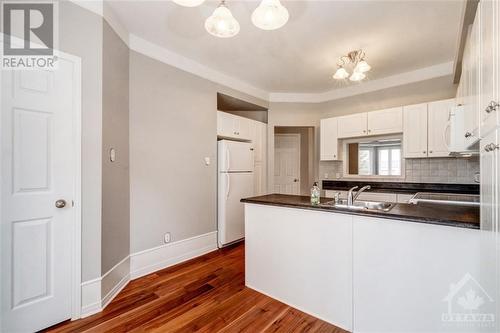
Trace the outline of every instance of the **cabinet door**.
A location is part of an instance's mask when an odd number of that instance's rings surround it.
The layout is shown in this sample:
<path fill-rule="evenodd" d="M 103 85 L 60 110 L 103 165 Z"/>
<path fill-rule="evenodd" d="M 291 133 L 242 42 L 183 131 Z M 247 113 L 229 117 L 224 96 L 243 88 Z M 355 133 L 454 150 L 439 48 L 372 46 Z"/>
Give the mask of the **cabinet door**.
<path fill-rule="evenodd" d="M 252 138 L 252 123 L 255 121 L 246 118 L 235 116 L 233 116 L 237 118 L 237 122 L 238 126 L 237 135 L 238 138 L 244 140 L 251 140 Z"/>
<path fill-rule="evenodd" d="M 480 101 L 479 105 L 480 115 L 480 125 L 481 137 L 487 135 L 498 123 L 498 114 L 500 111 L 500 107 L 492 108 L 488 108 L 491 102 L 498 103 L 497 92 L 497 78 L 498 64 L 496 64 L 498 48 L 496 44 L 496 39 L 499 33 L 495 27 L 496 11 L 497 1 L 479 1 L 478 11 L 474 25 L 480 24 Z M 479 16 L 479 22 L 476 21 Z"/>
<path fill-rule="evenodd" d="M 485 146 L 499 144 L 498 130 L 492 132 L 487 136 L 481 140 L 480 149 L 480 193 L 481 209 L 480 213 L 481 225 L 481 229 L 491 231 L 496 231 L 498 215 L 497 217 L 498 206 L 496 188 L 498 186 L 498 148 L 488 152 Z"/>
<path fill-rule="evenodd" d="M 266 140 L 267 130 L 267 125 L 258 121 L 254 121 L 252 125 L 252 141 L 254 149 L 254 154 L 255 162 L 262 162 L 264 158 Z"/>
<path fill-rule="evenodd" d="M 263 195 L 262 178 L 263 172 L 262 168 L 262 164 L 260 162 L 256 162 L 254 166 L 254 196 L 258 196 Z"/>
<path fill-rule="evenodd" d="M 412 158 L 427 157 L 427 103 L 407 106 L 403 106 L 403 125 L 404 155 L 405 158 Z"/>
<path fill-rule="evenodd" d="M 368 131 L 368 135 L 377 135 L 386 134 L 401 133 L 403 130 L 403 114 L 402 107 L 394 108 L 370 112 L 369 111 L 367 115 Z"/>
<path fill-rule="evenodd" d="M 326 119 L 321 119 L 320 124 L 320 160 L 324 161 L 339 160 L 338 151 L 338 135 L 337 130 L 338 122 L 337 118 L 330 118 Z"/>
<path fill-rule="evenodd" d="M 235 137 L 236 135 L 236 131 L 235 127 L 237 124 L 236 120 L 234 116 L 225 112 L 219 111 L 217 113 L 217 135 L 223 137 Z"/>
<path fill-rule="evenodd" d="M 465 83 L 467 86 L 467 94 L 464 100 L 465 124 L 464 132 L 463 134 L 466 139 L 467 145 L 477 140 L 479 124 L 480 113 L 480 98 L 479 94 L 480 84 L 480 29 L 479 24 L 474 24 L 471 30 L 467 47 L 467 54 L 464 54 L 464 62 L 466 63 L 467 75 L 467 80 Z M 478 12 L 476 18 L 479 22 L 478 14 Z"/>
<path fill-rule="evenodd" d="M 338 117 L 338 137 L 341 138 L 356 137 L 363 136 L 367 135 L 367 113 L 358 113 L 353 115 Z"/>
<path fill-rule="evenodd" d="M 449 152 L 446 140 L 446 134 L 449 128 L 449 116 L 450 110 L 455 104 L 455 99 L 450 99 L 446 100 L 434 102 L 428 104 L 428 157 L 449 157 Z"/>

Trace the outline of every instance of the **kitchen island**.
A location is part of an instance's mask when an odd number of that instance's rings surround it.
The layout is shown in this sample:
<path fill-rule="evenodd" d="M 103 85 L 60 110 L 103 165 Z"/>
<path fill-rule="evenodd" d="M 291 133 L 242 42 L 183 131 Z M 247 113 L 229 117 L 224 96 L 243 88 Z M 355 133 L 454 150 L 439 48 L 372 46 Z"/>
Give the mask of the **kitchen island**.
<path fill-rule="evenodd" d="M 489 294 L 496 295 L 494 276 L 495 244 L 493 235 L 479 230 L 479 213 L 477 208 L 398 204 L 388 212 L 354 211 L 325 206 L 311 205 L 308 197 L 272 194 L 265 196 L 243 199 L 245 206 L 246 285 L 303 311 L 350 331 L 363 332 L 456 331 L 461 323 L 447 321 L 448 316 L 465 311 L 458 304 L 458 298 L 468 290 L 459 290 L 451 296 L 450 286 L 465 280 L 477 281 Z M 483 296 L 485 302 L 480 311 L 495 312 L 493 302 Z"/>

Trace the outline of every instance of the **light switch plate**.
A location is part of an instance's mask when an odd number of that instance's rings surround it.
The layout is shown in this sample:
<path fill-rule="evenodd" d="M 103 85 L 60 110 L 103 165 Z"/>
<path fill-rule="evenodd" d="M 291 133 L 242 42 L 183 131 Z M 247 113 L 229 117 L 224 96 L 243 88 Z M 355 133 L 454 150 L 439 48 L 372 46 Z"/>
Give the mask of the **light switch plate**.
<path fill-rule="evenodd" d="M 209 166 L 211 162 L 210 159 L 210 157 L 205 157 L 204 159 L 206 167 L 207 166 Z"/>

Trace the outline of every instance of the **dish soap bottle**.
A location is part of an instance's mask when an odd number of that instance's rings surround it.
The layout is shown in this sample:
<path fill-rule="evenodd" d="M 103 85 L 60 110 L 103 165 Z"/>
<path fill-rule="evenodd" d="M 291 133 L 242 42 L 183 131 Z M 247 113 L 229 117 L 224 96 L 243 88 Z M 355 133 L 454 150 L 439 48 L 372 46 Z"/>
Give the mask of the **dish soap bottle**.
<path fill-rule="evenodd" d="M 314 205 L 318 205 L 320 202 L 320 189 L 317 182 L 315 182 L 314 181 L 313 186 L 311 189 L 311 204 Z"/>

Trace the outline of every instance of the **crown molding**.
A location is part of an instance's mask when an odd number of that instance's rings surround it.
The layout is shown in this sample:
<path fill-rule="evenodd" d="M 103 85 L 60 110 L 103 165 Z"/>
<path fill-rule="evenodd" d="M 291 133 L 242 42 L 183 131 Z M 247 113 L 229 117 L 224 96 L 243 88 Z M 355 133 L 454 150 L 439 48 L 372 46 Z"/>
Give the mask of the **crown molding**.
<path fill-rule="evenodd" d="M 359 84 L 343 88 L 333 90 L 321 93 L 275 93 L 271 92 L 269 95 L 269 101 L 274 102 L 314 103 L 321 103 L 362 94 L 413 83 L 435 78 L 452 75 L 454 68 L 454 61 L 444 63 L 423 68 L 416 70 L 395 75 L 375 80 L 365 81 Z"/>
<path fill-rule="evenodd" d="M 129 45 L 130 49 L 143 54 L 157 60 L 208 80 L 231 88 L 266 101 L 270 100 L 268 92 L 255 87 L 243 81 L 227 75 L 206 66 L 191 59 L 178 54 L 171 51 L 132 34 L 129 34 Z"/>

